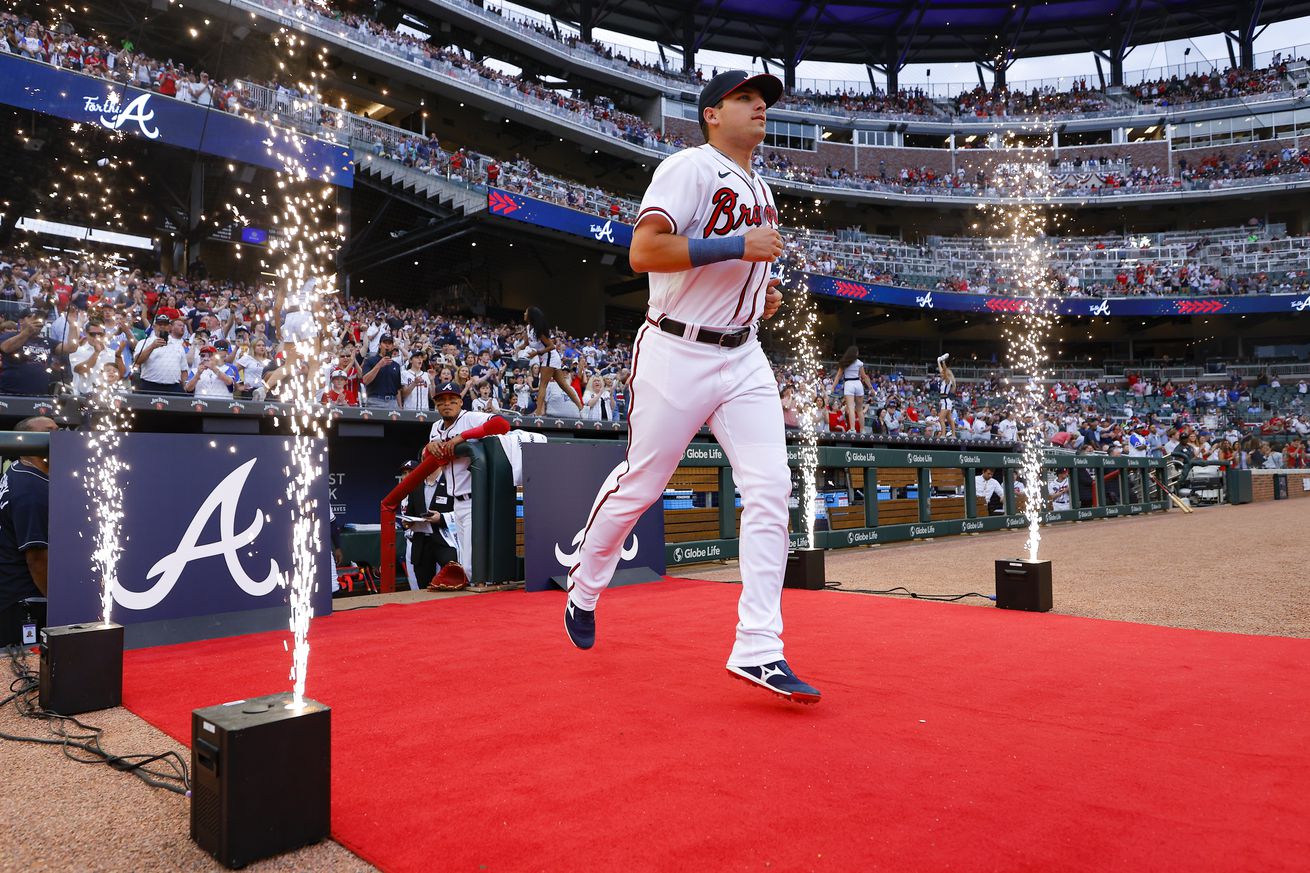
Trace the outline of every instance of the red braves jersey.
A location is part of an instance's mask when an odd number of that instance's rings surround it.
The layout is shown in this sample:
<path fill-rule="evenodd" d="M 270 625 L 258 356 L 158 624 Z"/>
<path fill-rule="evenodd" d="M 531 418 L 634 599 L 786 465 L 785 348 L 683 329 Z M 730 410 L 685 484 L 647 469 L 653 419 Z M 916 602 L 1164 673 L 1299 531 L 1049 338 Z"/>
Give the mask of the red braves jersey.
<path fill-rule="evenodd" d="M 756 226 L 778 227 L 777 210 L 771 190 L 759 174 L 745 170 L 710 144 L 682 151 L 664 160 L 656 170 L 642 201 L 637 223 L 658 215 L 671 226 L 674 233 L 694 239 L 743 235 Z M 650 308 L 656 316 L 663 314 L 680 321 L 715 327 L 750 325 L 761 317 L 771 264 L 734 259 L 678 272 L 649 274 Z"/>

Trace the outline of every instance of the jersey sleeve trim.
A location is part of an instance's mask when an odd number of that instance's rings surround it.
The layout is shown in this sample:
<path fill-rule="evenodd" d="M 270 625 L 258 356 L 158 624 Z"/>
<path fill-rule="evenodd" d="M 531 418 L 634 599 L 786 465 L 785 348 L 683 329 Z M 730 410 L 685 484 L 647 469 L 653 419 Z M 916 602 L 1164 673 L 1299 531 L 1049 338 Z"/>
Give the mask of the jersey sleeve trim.
<path fill-rule="evenodd" d="M 642 210 L 639 214 L 634 226 L 634 230 L 646 218 L 652 214 L 657 214 L 665 218 L 669 223 L 674 234 L 679 232 L 677 222 L 669 212 L 661 207 L 653 206 L 649 206 Z"/>

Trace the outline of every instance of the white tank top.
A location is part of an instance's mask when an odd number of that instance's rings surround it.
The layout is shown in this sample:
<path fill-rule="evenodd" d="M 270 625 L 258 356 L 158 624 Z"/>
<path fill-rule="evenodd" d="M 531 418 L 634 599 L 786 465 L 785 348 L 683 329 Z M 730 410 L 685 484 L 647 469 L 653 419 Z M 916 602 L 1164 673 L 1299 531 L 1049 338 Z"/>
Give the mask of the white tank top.
<path fill-rule="evenodd" d="M 843 370 L 843 379 L 846 381 L 860 381 L 862 372 L 864 365 L 861 360 L 857 359 Z"/>

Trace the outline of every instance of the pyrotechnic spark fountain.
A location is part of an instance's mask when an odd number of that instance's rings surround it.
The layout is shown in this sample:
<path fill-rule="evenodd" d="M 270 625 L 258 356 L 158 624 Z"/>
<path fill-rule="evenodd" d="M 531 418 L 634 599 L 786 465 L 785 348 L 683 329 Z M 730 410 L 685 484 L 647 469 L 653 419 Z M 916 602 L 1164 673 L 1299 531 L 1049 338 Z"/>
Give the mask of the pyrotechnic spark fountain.
<path fill-rule="evenodd" d="M 800 378 L 795 387 L 798 403 L 797 416 L 800 427 L 800 459 L 801 493 L 799 501 L 806 527 L 806 548 L 815 548 L 815 505 L 817 498 L 818 441 L 819 417 L 822 413 L 822 399 L 825 386 L 820 374 L 816 336 L 818 317 L 817 307 L 798 271 L 792 273 L 796 280 L 791 280 L 786 266 L 780 263 L 776 271 L 785 295 L 784 306 L 776 320 L 777 330 L 792 340 Z"/>
<path fill-rule="evenodd" d="M 286 444 L 289 455 L 287 496 L 294 528 L 292 567 L 283 577 L 290 603 L 290 627 L 294 642 L 290 677 L 293 684 L 293 707 L 303 707 L 309 653 L 308 632 L 312 612 L 311 597 L 319 580 L 322 543 L 317 519 L 319 509 L 310 489 L 322 478 L 324 458 L 317 447 L 328 423 L 327 409 L 317 402 L 321 366 L 319 336 L 330 320 L 329 302 L 335 289 L 328 269 L 342 240 L 342 228 L 337 224 L 332 185 L 314 179 L 316 169 L 305 164 L 304 138 L 289 126 L 305 116 L 318 101 L 317 70 L 309 70 L 309 81 L 296 83 L 302 96 L 292 101 L 285 120 L 278 115 L 262 118 L 247 114 L 250 119 L 263 124 L 269 134 L 264 144 L 281 166 L 274 195 L 259 194 L 260 205 L 272 209 L 275 233 L 270 235 L 271 263 L 261 263 L 277 277 L 267 317 L 284 319 L 282 331 L 284 360 L 273 376 L 280 400 L 286 403 L 292 437 Z M 272 40 L 289 61 L 311 54 L 304 39 L 283 27 Z M 253 205 L 257 195 L 239 190 L 237 194 Z M 325 66 L 327 58 L 321 53 L 310 61 Z M 241 208 L 230 203 L 231 210 L 241 219 Z"/>
<path fill-rule="evenodd" d="M 91 462 L 88 468 L 95 473 L 85 481 L 89 500 L 88 507 L 98 523 L 92 556 L 93 565 L 101 580 L 102 622 L 109 625 L 115 593 L 119 587 L 118 566 L 123 550 L 122 528 L 124 515 L 123 502 L 123 479 L 131 469 L 118 454 L 122 433 L 131 429 L 132 415 L 119 390 L 103 378 L 98 378 L 90 397 L 91 430 L 88 446 Z"/>
<path fill-rule="evenodd" d="M 1043 381 L 1049 359 L 1047 345 L 1056 316 L 1056 291 L 1049 275 L 1049 256 L 1044 224 L 1045 214 L 1042 204 L 1049 196 L 1050 177 L 1044 164 L 1018 161 L 1005 164 L 995 175 L 1001 203 L 990 209 L 992 236 L 996 241 L 996 259 L 1011 281 L 1011 291 L 1028 302 L 1004 323 L 1010 367 L 1023 382 L 1020 386 L 1011 385 L 1011 397 L 1019 416 L 1019 437 L 1023 448 L 1024 514 L 1028 524 L 1027 549 L 1029 560 L 1037 561 L 1042 513 L 1046 505 L 1042 468 L 1045 441 Z M 1006 149 L 1014 147 L 1007 138 Z"/>

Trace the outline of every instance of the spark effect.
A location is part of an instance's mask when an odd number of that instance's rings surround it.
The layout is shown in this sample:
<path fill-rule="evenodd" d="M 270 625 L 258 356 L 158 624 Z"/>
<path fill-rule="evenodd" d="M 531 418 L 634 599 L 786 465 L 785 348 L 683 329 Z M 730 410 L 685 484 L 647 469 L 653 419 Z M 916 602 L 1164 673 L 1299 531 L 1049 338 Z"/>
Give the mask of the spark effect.
<path fill-rule="evenodd" d="M 88 446 L 90 460 L 89 469 L 95 473 L 85 480 L 88 499 L 88 509 L 97 523 L 92 558 L 93 567 L 101 579 L 102 622 L 106 625 L 110 623 L 115 594 L 119 589 L 118 568 L 123 549 L 123 483 L 131 467 L 122 460 L 119 451 L 122 434 L 132 428 L 132 414 L 125 402 L 117 380 L 111 381 L 102 374 L 88 398 L 91 424 Z"/>
<path fill-rule="evenodd" d="M 776 273 L 786 297 L 783 308 L 774 319 L 776 330 L 794 342 L 793 350 L 801 374 L 794 388 L 798 402 L 797 415 L 800 432 L 799 456 L 800 460 L 801 493 L 799 502 L 805 523 L 806 548 L 815 548 L 815 507 L 817 499 L 818 440 L 820 417 L 827 409 L 823 401 L 827 382 L 821 377 L 817 341 L 818 309 L 798 270 L 790 275 L 785 265 L 779 264 Z"/>
<path fill-rule="evenodd" d="M 310 69 L 307 80 L 295 83 L 301 95 L 291 100 L 284 112 L 259 115 L 243 110 L 242 114 L 267 130 L 266 150 L 279 164 L 275 191 L 248 192 L 236 189 L 241 202 L 227 205 L 238 222 L 248 223 L 246 210 L 270 215 L 269 257 L 261 262 L 261 269 L 276 276 L 274 286 L 261 302 L 269 321 L 281 320 L 282 360 L 266 377 L 269 388 L 285 406 L 292 436 L 285 445 L 289 454 L 287 500 L 293 519 L 292 567 L 282 578 L 290 604 L 289 626 L 294 640 L 290 678 L 293 684 L 293 709 L 303 706 L 309 655 L 308 631 L 312 614 L 312 595 L 318 585 L 323 544 L 317 518 L 321 508 L 311 492 L 324 475 L 323 437 L 329 423 L 327 407 L 317 403 L 324 361 L 319 334 L 336 330 L 335 282 L 330 269 L 343 238 L 333 186 L 316 179 L 319 168 L 306 165 L 305 138 L 292 127 L 297 119 L 309 116 L 320 99 L 316 83 L 323 73 Z M 284 27 L 273 38 L 274 46 L 285 55 L 282 70 L 299 61 L 326 69 L 327 52 L 312 53 L 305 39 Z"/>
<path fill-rule="evenodd" d="M 1036 560 L 1041 539 L 1040 524 L 1046 503 L 1043 475 L 1043 459 L 1046 440 L 1043 385 L 1049 362 L 1048 342 L 1056 320 L 1057 292 L 1049 270 L 1049 244 L 1045 229 L 1046 212 L 1042 204 L 1050 195 L 1050 176 L 1043 161 L 1017 159 L 998 164 L 994 176 L 1001 203 L 990 207 L 982 203 L 978 208 L 988 214 L 995 260 L 1009 279 L 1012 293 L 1027 302 L 1003 322 L 1009 364 L 1020 385 L 1010 384 L 1010 396 L 1018 414 L 1018 434 L 1022 449 L 1025 503 L 1023 512 L 1029 526 L 1025 547 L 1030 560 Z M 1018 149 L 1014 131 L 1006 132 L 1005 149 Z M 1049 137 L 1049 126 L 1037 125 Z"/>

